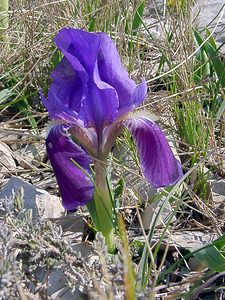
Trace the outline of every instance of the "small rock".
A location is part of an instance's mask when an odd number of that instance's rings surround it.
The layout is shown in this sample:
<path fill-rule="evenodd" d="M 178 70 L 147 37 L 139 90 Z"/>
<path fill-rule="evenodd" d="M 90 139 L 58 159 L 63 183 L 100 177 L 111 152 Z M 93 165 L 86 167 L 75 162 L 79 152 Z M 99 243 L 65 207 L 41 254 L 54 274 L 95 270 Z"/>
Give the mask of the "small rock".
<path fill-rule="evenodd" d="M 201 30 L 206 27 L 211 31 L 212 31 L 219 20 L 221 16 L 222 9 L 224 4 L 224 0 L 197 0 L 194 7 L 194 10 L 198 16 L 199 22 L 198 26 L 199 30 Z M 225 20 L 224 15 L 222 15 L 222 17 L 219 22 L 215 32 L 214 37 L 215 37 L 217 42 L 223 43 L 225 40 L 225 30 L 224 32 Z"/>
<path fill-rule="evenodd" d="M 80 242 L 82 243 L 78 243 L 71 246 L 74 251 L 78 253 L 80 252 L 82 256 L 85 260 L 89 257 L 93 255 L 94 251 L 93 246 L 88 242 Z"/>
<path fill-rule="evenodd" d="M 72 243 L 72 242 L 76 241 L 77 242 L 81 242 L 85 231 L 86 225 L 86 223 L 83 217 L 75 213 L 75 216 L 74 214 L 70 214 L 65 216 L 61 216 L 60 218 L 54 220 L 55 223 L 62 228 L 64 234 L 66 234 L 67 240 Z"/>
<path fill-rule="evenodd" d="M 203 271 L 207 266 L 205 265 L 201 262 L 195 257 L 190 257 L 188 260 L 188 264 L 189 268 L 193 271 L 198 271 L 196 272 Z"/>
<path fill-rule="evenodd" d="M 54 300 L 73 300 L 78 299 L 87 300 L 90 298 L 87 295 L 77 289 L 76 290 L 72 292 L 70 288 L 69 287 L 65 287 L 51 295 L 51 299 Z"/>
<path fill-rule="evenodd" d="M 74 291 L 72 292 L 71 288 L 67 287 L 67 278 L 63 271 L 59 269 L 55 269 L 50 272 L 43 268 L 39 268 L 35 271 L 34 275 L 36 280 L 37 280 L 43 284 L 47 282 L 48 282 L 48 286 L 47 291 L 48 295 L 52 297 L 50 298 L 53 300 L 61 299 L 61 300 L 82 299 L 86 299 L 86 295 L 81 292 L 78 288 Z M 31 285 L 30 288 L 32 288 L 33 287 Z M 36 287 L 34 286 L 33 286 L 34 289 Z"/>
<path fill-rule="evenodd" d="M 208 183 L 207 190 L 209 199 L 212 204 L 213 202 L 213 205 L 217 213 L 224 215 L 225 211 L 224 205 L 225 199 L 225 180 L 217 177 L 216 175 L 211 174 L 209 178 Z"/>
<path fill-rule="evenodd" d="M 191 251 L 199 249 L 208 244 L 211 243 L 219 237 L 217 233 L 213 232 L 214 231 L 210 232 L 196 231 L 198 230 L 192 231 L 185 230 L 183 231 L 177 231 L 171 234 L 166 234 L 163 238 L 160 248 L 163 249 L 169 245 L 169 250 L 180 249 L 186 249 Z M 158 242 L 159 240 L 162 236 L 162 232 L 158 230 L 158 231 L 155 232 L 151 241 L 151 246 Z M 144 237 L 134 237 L 134 241 L 137 240 L 142 242 L 145 243 L 145 241 Z"/>
<path fill-rule="evenodd" d="M 78 257 L 82 257 L 85 261 L 88 266 L 92 267 L 94 263 L 94 262 L 99 260 L 99 256 L 97 255 L 95 250 L 92 245 L 88 242 L 82 242 L 75 244 L 71 245 L 72 249 L 78 254 Z"/>
<path fill-rule="evenodd" d="M 0 177 L 3 177 L 3 172 L 6 171 L 15 171 L 16 167 L 16 164 L 13 158 L 11 149 L 10 149 L 8 145 L 7 146 L 4 142 L 0 142 L 0 170 L 2 174 L 1 173 Z"/>
<path fill-rule="evenodd" d="M 12 144 L 17 144 L 17 141 L 20 139 L 21 135 L 15 132 L 15 134 L 11 134 L 7 131 L 9 130 L 11 130 L 6 128 L 1 130 L 0 131 L 0 138 L 1 142 L 3 142 L 9 146 L 14 145 Z"/>
<path fill-rule="evenodd" d="M 63 231 L 78 232 L 84 232 L 84 229 L 86 225 L 86 223 L 83 217 L 80 215 L 68 214 L 70 215 L 62 216 L 56 220 L 56 224 L 62 227 Z"/>
<path fill-rule="evenodd" d="M 34 168 L 33 164 L 33 160 L 38 157 L 38 152 L 34 145 L 30 144 L 25 147 L 20 149 L 18 149 L 17 156 L 17 160 L 19 165 L 25 169 L 32 169 Z"/>
<path fill-rule="evenodd" d="M 24 196 L 23 200 L 25 209 L 32 209 L 33 219 L 36 219 L 40 217 L 45 219 L 48 218 L 58 218 L 64 213 L 64 209 L 59 198 L 53 195 L 51 195 L 46 191 L 39 188 L 24 181 L 18 177 L 13 176 L 6 184 L 3 189 L 0 193 L 0 201 L 4 201 L 5 198 L 12 198 L 14 193 L 18 191 L 19 189 L 23 188 L 24 192 Z"/>
<path fill-rule="evenodd" d="M 152 227 L 155 220 L 157 218 L 156 222 L 156 226 L 159 226 L 164 224 L 167 223 L 170 217 L 173 210 L 168 200 L 164 197 L 162 197 L 162 199 L 155 201 L 147 206 L 142 214 L 142 220 L 143 226 L 145 230 L 149 230 Z M 176 217 L 175 216 L 172 218 L 172 222 L 176 221 Z M 159 211 L 162 206 L 164 206 L 163 207 L 160 213 L 159 212 Z"/>

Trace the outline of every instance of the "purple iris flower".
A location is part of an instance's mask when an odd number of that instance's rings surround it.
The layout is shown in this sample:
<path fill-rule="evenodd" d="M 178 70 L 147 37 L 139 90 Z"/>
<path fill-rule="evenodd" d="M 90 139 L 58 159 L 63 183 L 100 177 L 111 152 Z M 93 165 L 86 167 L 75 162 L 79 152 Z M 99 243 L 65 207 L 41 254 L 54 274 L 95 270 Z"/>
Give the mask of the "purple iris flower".
<path fill-rule="evenodd" d="M 140 158 L 140 163 L 144 174 L 148 181 L 155 187 L 161 187 L 175 184 L 182 175 L 181 167 L 175 158 L 160 128 L 150 119 L 144 116 L 132 114 L 135 108 L 142 104 L 147 92 L 146 82 L 144 81 L 138 85 L 130 78 L 127 72 L 123 67 L 115 45 L 109 36 L 105 33 L 90 33 L 79 29 L 63 28 L 55 38 L 55 43 L 64 55 L 63 59 L 51 74 L 52 80 L 47 99 L 42 95 L 42 101 L 49 113 L 49 117 L 57 124 L 52 127 L 46 139 L 46 145 L 48 154 L 59 185 L 63 203 L 66 209 L 73 209 L 80 205 L 84 205 L 93 199 L 94 187 L 91 177 L 90 164 L 96 160 L 104 163 L 117 137 L 125 127 L 129 130 L 135 140 Z"/>

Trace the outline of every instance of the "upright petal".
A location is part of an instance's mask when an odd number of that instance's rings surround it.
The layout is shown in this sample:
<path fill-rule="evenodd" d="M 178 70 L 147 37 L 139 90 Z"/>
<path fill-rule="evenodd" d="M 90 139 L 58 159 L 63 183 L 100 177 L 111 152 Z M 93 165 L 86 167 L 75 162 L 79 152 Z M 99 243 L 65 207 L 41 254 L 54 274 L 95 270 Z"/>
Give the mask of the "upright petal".
<path fill-rule="evenodd" d="M 65 56 L 61 62 L 52 73 L 53 82 L 48 93 L 48 101 L 42 94 L 42 100 L 49 113 L 51 119 L 59 119 L 64 122 L 75 123 L 78 119 L 82 121 L 85 127 L 91 128 L 95 128 L 98 133 L 102 132 L 105 126 L 112 124 L 115 120 L 119 120 L 124 115 L 131 111 L 142 103 L 144 99 L 147 89 L 146 84 L 144 80 L 140 85 L 136 86 L 135 82 L 130 78 L 128 73 L 123 67 L 118 53 L 115 44 L 107 34 L 103 33 L 91 33 L 83 30 L 70 28 L 64 28 L 55 36 L 55 43 Z"/>
<path fill-rule="evenodd" d="M 161 130 L 154 122 L 144 117 L 138 117 L 134 118 L 131 118 L 124 121 L 124 124 L 128 129 L 131 133 L 136 143 L 140 158 L 141 168 L 142 166 L 143 173 L 149 182 L 155 187 L 160 187 L 172 185 L 176 183 L 182 176 L 182 170 L 180 165 L 173 155 L 172 151 Z"/>
<path fill-rule="evenodd" d="M 97 34 L 88 32 L 80 29 L 66 28 L 61 29 L 55 38 L 55 42 L 58 47 L 62 52 L 71 64 L 74 70 L 78 71 L 77 72 L 90 75 L 92 73 L 93 73 L 99 49 L 100 43 L 100 39 Z"/>
<path fill-rule="evenodd" d="M 41 94 L 42 101 L 49 113 L 49 118 L 56 120 L 60 119 L 66 122 L 72 122 L 78 119 L 78 115 L 80 108 L 81 104 L 82 92 L 82 87 L 80 78 L 75 74 L 75 72 L 65 57 L 62 60 L 52 73 L 51 75 L 53 82 L 50 87 L 48 94 L 48 100 Z"/>
<path fill-rule="evenodd" d="M 143 97 L 143 89 L 142 91 L 142 95 L 140 95 L 140 89 L 138 95 L 142 97 L 137 97 L 136 85 L 134 81 L 130 78 L 128 73 L 122 65 L 120 57 L 116 48 L 115 44 L 109 36 L 105 33 L 99 33 L 101 40 L 98 56 L 98 67 L 101 80 L 107 83 L 113 87 L 117 91 L 119 102 L 119 111 L 125 108 L 129 111 L 135 106 L 136 107 L 140 105 L 143 101 L 146 94 L 146 91 Z"/>
<path fill-rule="evenodd" d="M 92 33 L 77 29 L 67 28 L 63 28 L 55 38 L 55 43 L 63 53 L 65 57 L 63 58 L 68 61 L 76 76 L 74 81 L 75 85 L 73 86 L 68 86 L 68 79 L 65 86 L 62 82 L 58 86 L 64 86 L 64 91 L 66 88 L 66 95 L 69 95 L 70 101 L 63 97 L 62 98 L 65 103 L 70 103 L 69 108 L 73 107 L 72 103 L 75 103 L 76 111 L 79 107 L 79 117 L 84 123 L 85 127 L 94 127 L 101 131 L 102 128 L 107 124 L 113 122 L 116 116 L 119 103 L 117 92 L 114 88 L 100 78 L 97 62 L 97 58 L 99 53 L 100 41 L 100 37 L 97 33 Z M 62 76 L 63 78 L 62 72 L 57 72 L 57 77 L 53 73 L 53 78 Z"/>
<path fill-rule="evenodd" d="M 74 164 L 72 160 L 73 160 L 79 165 L 88 173 L 90 173 L 89 166 L 91 162 L 90 158 L 84 150 L 72 141 L 69 137 L 67 133 L 69 126 L 64 125 L 60 125 L 52 128 L 49 133 L 46 140 L 46 144 L 47 150 L 49 157 L 51 163 L 58 183 L 61 194 L 63 204 L 65 208 L 69 210 L 78 207 L 76 206 L 84 205 L 88 202 L 92 200 L 93 193 L 94 191 L 94 187 L 89 177 L 80 169 Z"/>
<path fill-rule="evenodd" d="M 120 119 L 122 116 L 122 118 L 139 106 L 142 104 L 147 93 L 147 88 L 146 81 L 144 80 L 139 84 L 137 85 L 131 97 L 129 102 L 127 102 L 124 106 L 120 108 L 118 114 L 117 118 Z"/>
<path fill-rule="evenodd" d="M 103 128 L 107 125 L 112 123 L 115 119 L 117 115 L 117 109 L 119 103 L 116 90 L 115 90 L 110 86 L 106 83 L 102 82 L 98 77 L 96 69 L 94 77 L 94 82 L 88 85 L 85 90 L 85 94 L 83 100 L 83 105 L 80 112 L 80 115 L 86 127 L 95 127 L 97 131 L 102 132 Z"/>

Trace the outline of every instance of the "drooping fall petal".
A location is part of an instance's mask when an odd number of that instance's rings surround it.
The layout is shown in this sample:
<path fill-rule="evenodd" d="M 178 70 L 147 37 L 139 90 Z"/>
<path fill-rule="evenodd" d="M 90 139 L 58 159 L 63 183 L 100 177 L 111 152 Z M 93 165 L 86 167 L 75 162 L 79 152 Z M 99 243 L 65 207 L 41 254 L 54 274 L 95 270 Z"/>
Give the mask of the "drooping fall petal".
<path fill-rule="evenodd" d="M 159 127 L 152 121 L 144 117 L 136 117 L 125 120 L 123 123 L 128 129 L 131 133 L 136 143 L 140 158 L 140 163 L 144 174 L 147 180 L 155 187 L 162 187 L 172 185 L 176 183 L 182 176 L 182 170 L 180 165 L 175 158 L 169 145 L 163 133 Z"/>
<path fill-rule="evenodd" d="M 65 208 L 69 210 L 74 209 L 78 206 L 83 205 L 92 200 L 92 198 L 94 191 L 94 187 L 89 177 L 79 168 L 74 164 L 72 160 L 74 160 L 86 173 L 90 173 L 89 167 L 91 162 L 90 158 L 84 150 L 72 141 L 68 135 L 69 126 L 63 125 L 59 125 L 52 128 L 49 133 L 46 140 L 46 146 L 50 161 L 54 171 L 59 187 L 61 194 L 63 204 Z"/>

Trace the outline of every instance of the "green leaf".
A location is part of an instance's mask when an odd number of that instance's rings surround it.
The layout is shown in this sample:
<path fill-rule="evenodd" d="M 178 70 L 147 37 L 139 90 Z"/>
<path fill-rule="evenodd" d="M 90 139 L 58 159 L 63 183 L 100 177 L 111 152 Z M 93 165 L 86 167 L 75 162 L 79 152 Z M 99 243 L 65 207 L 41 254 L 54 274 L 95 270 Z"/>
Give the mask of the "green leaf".
<path fill-rule="evenodd" d="M 132 24 L 132 30 L 137 30 L 142 22 L 142 18 L 144 10 L 145 2 L 146 1 L 142 0 L 140 4 L 138 6 L 135 13 Z"/>
<path fill-rule="evenodd" d="M 216 119 L 219 120 L 223 114 L 225 110 L 225 100 L 224 98 L 216 114 Z"/>
<path fill-rule="evenodd" d="M 96 20 L 94 16 L 93 18 L 91 18 L 88 30 L 89 32 L 93 32 L 95 27 L 95 22 Z"/>
<path fill-rule="evenodd" d="M 5 89 L 1 91 L 0 92 L 0 103 L 5 103 L 3 102 L 7 101 L 7 99 L 16 94 L 11 90 L 9 89 Z"/>
<path fill-rule="evenodd" d="M 114 191 L 114 199 L 115 199 L 122 195 L 122 194 L 124 187 L 124 179 L 121 177 L 118 182 L 116 187 Z"/>
<path fill-rule="evenodd" d="M 126 230 L 126 227 L 123 218 L 121 214 L 118 215 L 118 220 L 119 234 L 122 242 L 123 248 L 123 252 L 122 250 L 123 255 L 124 271 L 124 278 L 125 298 L 128 299 L 134 300 L 136 299 L 135 292 L 135 274 L 130 251 L 129 242 Z"/>
<path fill-rule="evenodd" d="M 100 231 L 101 228 L 100 223 L 97 212 L 94 201 L 90 201 L 90 202 L 86 204 L 88 205 L 86 205 L 88 209 L 92 219 L 96 227 L 96 230 L 99 231 Z"/>
<path fill-rule="evenodd" d="M 223 234 L 223 235 L 211 243 L 219 249 L 223 249 L 221 248 L 225 247 L 225 234 Z"/>
<path fill-rule="evenodd" d="M 35 91 L 25 96 L 23 96 L 14 100 L 13 100 L 8 103 L 7 103 L 0 105 L 0 109 L 4 109 L 4 108 L 15 104 L 21 102 L 25 100 L 26 98 L 31 97 L 37 94 L 38 92 L 39 91 Z M 13 95 L 15 95 L 14 93 Z M 1 100 L 0 102 L 1 104 Z"/>
<path fill-rule="evenodd" d="M 203 249 L 195 253 L 194 256 L 201 262 L 212 270 L 217 272 L 221 272 L 225 271 L 225 258 L 220 252 L 217 248 L 217 247 L 213 245 L 211 246 Z"/>
<path fill-rule="evenodd" d="M 210 30 L 207 28 L 205 30 L 206 32 L 206 36 L 209 37 L 210 36 L 209 40 L 208 41 L 214 49 L 217 49 L 217 45 L 215 40 L 211 34 Z"/>
<path fill-rule="evenodd" d="M 204 50 L 209 58 L 213 68 L 215 71 L 219 81 L 223 88 L 224 86 L 225 88 L 225 65 L 221 60 L 218 54 L 218 50 L 215 43 L 213 39 L 210 38 L 209 40 L 205 42 L 197 31 L 195 31 L 194 34 L 194 38 L 197 45 L 199 48 L 201 45 L 201 51 Z"/>
<path fill-rule="evenodd" d="M 223 249 L 225 245 L 225 234 L 224 234 L 216 240 L 211 243 L 211 244 L 196 251 L 192 254 L 201 262 L 207 266 L 212 270 L 218 272 L 224 272 L 225 270 L 225 258 L 223 254 Z"/>

